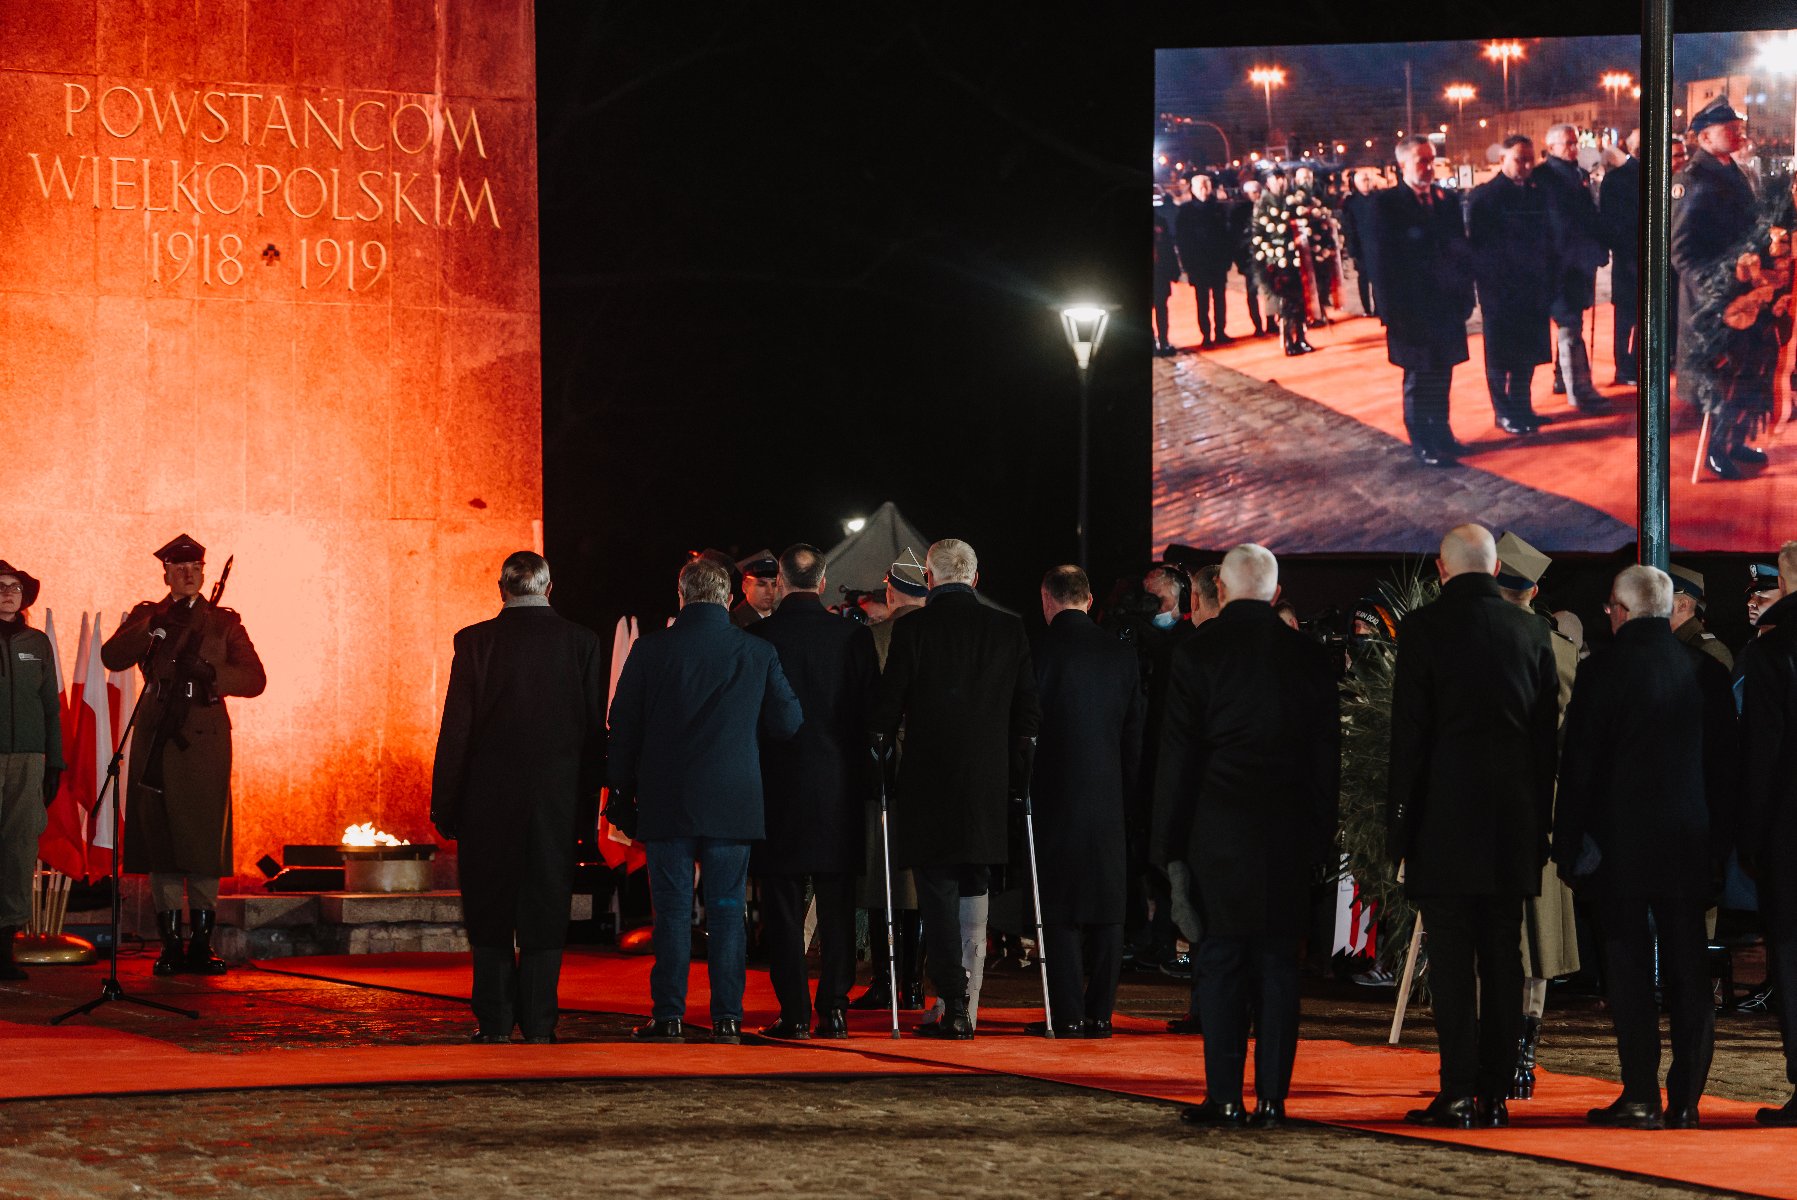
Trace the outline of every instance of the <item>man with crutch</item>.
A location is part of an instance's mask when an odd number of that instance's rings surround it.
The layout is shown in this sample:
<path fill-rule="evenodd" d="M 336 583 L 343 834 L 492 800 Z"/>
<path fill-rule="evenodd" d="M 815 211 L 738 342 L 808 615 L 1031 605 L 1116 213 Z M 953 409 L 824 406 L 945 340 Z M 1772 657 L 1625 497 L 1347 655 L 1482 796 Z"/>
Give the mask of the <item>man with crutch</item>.
<path fill-rule="evenodd" d="M 895 624 L 887 664 L 868 732 L 891 742 L 903 722 L 906 738 L 891 804 L 892 866 L 913 867 L 925 929 L 926 971 L 944 1007 L 941 1017 L 918 1027 L 921 1035 L 962 1041 L 973 1038 L 984 957 L 991 867 L 1008 861 L 1008 802 L 1021 789 L 1025 765 L 1018 744 L 1036 735 L 1039 719 L 1035 681 L 1025 629 L 1019 618 L 984 605 L 975 592 L 979 567 L 973 547 L 953 539 L 933 543 L 925 557 L 926 580 L 931 590 L 924 609 Z"/>
<path fill-rule="evenodd" d="M 1197 956 L 1207 1098 L 1181 1114 L 1188 1125 L 1276 1127 L 1283 1124 L 1299 1029 L 1299 950 L 1309 925 L 1310 890 L 1319 870 L 1335 856 L 1340 764 L 1339 664 L 1324 647 L 1286 625 L 1272 608 L 1279 594 L 1277 561 L 1264 547 L 1246 543 L 1227 552 L 1217 583 L 1222 611 L 1177 651 L 1172 661 L 1156 789 L 1153 860 L 1188 862 L 1203 930 Z M 1257 1110 L 1251 1117 L 1242 1100 L 1250 1018 L 1254 1025 Z"/>
<path fill-rule="evenodd" d="M 1065 564 L 1047 572 L 1041 584 L 1041 605 L 1048 627 L 1034 648 L 1033 661 L 1042 716 L 1029 795 L 1034 818 L 1028 833 L 1039 870 L 1039 915 L 1051 1018 L 1026 1026 L 1026 1032 L 1057 1037 L 1108 1038 L 1121 966 L 1126 883 L 1125 802 L 1137 786 L 1145 704 L 1135 652 L 1112 632 L 1100 628 L 1088 615 L 1093 599 L 1088 577 L 1080 567 Z"/>

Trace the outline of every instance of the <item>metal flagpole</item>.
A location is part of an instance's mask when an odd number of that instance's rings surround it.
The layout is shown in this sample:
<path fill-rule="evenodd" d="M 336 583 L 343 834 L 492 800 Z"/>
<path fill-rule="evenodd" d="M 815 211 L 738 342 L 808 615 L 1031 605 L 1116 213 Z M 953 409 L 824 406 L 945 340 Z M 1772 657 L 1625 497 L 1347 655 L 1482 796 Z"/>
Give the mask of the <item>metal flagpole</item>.
<path fill-rule="evenodd" d="M 1640 177 L 1640 236 L 1638 396 L 1637 401 L 1638 454 L 1637 477 L 1638 561 L 1664 570 L 1668 566 L 1670 545 L 1670 348 L 1672 331 L 1668 329 L 1670 270 L 1670 111 L 1672 72 L 1672 0 L 1642 0 L 1642 139 L 1645 152 Z"/>
<path fill-rule="evenodd" d="M 1030 782 L 1036 738 L 1029 738 L 1030 762 L 1025 768 L 1025 777 L 1022 800 L 1025 823 L 1025 833 L 1030 862 L 1032 899 L 1034 910 L 1038 957 L 1042 979 L 1044 1003 L 1044 1036 L 1052 1040 L 1056 1037 L 1052 1014 L 1049 983 L 1048 960 L 1041 911 L 1038 864 L 1034 834 Z"/>

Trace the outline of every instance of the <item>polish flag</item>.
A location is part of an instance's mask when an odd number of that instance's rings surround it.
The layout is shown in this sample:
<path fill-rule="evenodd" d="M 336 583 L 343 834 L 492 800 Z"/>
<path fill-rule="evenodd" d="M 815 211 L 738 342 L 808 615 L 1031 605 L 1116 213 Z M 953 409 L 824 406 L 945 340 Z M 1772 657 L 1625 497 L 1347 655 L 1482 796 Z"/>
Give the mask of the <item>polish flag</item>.
<path fill-rule="evenodd" d="M 118 736 L 136 704 L 140 676 L 136 666 L 128 666 L 122 670 L 105 672 L 105 689 L 109 722 L 100 761 L 100 778 L 103 786 L 105 772 L 110 763 L 110 755 L 113 739 Z M 113 823 L 112 816 L 113 793 L 109 792 L 103 810 L 95 815 L 95 834 L 91 843 L 95 848 L 111 849 Z M 121 762 L 121 774 L 127 770 L 131 743 L 136 735 L 134 730 L 120 749 L 124 756 Z M 96 873 L 103 874 L 110 872 L 110 860 Z M 119 622 L 122 626 L 127 614 L 121 614 Z"/>
<path fill-rule="evenodd" d="M 83 708 L 91 715 L 92 743 L 82 746 L 80 752 L 92 765 L 92 791 L 88 793 L 89 821 L 90 868 L 95 876 L 110 873 L 110 857 L 102 864 L 92 851 L 113 849 L 114 815 L 117 789 L 107 787 L 107 774 L 113 751 L 115 702 L 109 691 L 108 676 L 100 655 L 103 638 L 100 614 L 95 613 L 91 650 L 87 662 L 82 698 Z M 103 806 L 98 805 L 102 788 L 106 792 Z M 122 763 L 120 787 L 124 784 Z"/>
<path fill-rule="evenodd" d="M 604 806 L 609 797 L 609 789 L 605 789 L 601 796 L 597 841 L 599 853 L 609 868 L 625 867 L 628 873 L 646 866 L 646 852 L 640 843 L 634 841 L 609 822 L 604 815 Z M 615 630 L 605 711 L 609 711 L 625 661 L 637 636 L 636 622 L 631 617 L 621 617 Z"/>
<path fill-rule="evenodd" d="M 94 713 L 84 701 L 90 661 L 98 662 L 98 640 L 88 614 L 83 613 L 73 678 L 62 706 L 62 728 L 65 768 L 57 793 L 48 810 L 46 828 L 40 837 L 39 856 L 47 865 L 72 878 L 87 880 L 91 877 L 88 867 L 88 818 L 95 799 Z M 104 777 L 105 757 L 100 758 L 99 776 Z"/>

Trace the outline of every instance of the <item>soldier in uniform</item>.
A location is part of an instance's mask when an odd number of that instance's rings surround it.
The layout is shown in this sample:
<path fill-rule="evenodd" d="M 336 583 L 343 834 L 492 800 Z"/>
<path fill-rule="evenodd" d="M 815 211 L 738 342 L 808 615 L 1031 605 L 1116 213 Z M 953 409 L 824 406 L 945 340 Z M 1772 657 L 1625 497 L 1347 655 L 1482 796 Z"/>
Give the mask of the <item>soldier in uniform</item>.
<path fill-rule="evenodd" d="M 1525 898 L 1522 954 L 1524 981 L 1522 1000 L 1523 1022 L 1516 1072 L 1510 1092 L 1510 1099 L 1531 1099 L 1535 1080 L 1535 1065 L 1548 980 L 1576 973 L 1580 968 L 1572 891 L 1550 864 L 1543 869 L 1540 896 Z M 1498 543 L 1499 564 L 1496 579 L 1503 599 L 1532 612 L 1541 579 L 1552 560 L 1514 534 L 1506 532 Z M 1549 629 L 1557 675 L 1561 724 L 1571 695 L 1579 660 L 1578 645 L 1544 617 Z"/>
<path fill-rule="evenodd" d="M 730 611 L 730 622 L 738 628 L 745 628 L 771 615 L 779 601 L 778 582 L 778 561 L 771 551 L 763 550 L 736 564 L 736 573 L 740 575 L 743 600 Z"/>
<path fill-rule="evenodd" d="M 1497 429 L 1515 436 L 1533 435 L 1548 419 L 1533 412 L 1530 393 L 1535 367 L 1549 361 L 1549 310 L 1552 292 L 1549 221 L 1545 197 L 1533 180 L 1536 154 L 1531 140 L 1519 134 L 1505 138 L 1499 171 L 1492 179 L 1472 190 L 1469 202 L 1468 232 L 1484 329 L 1484 366 Z"/>
<path fill-rule="evenodd" d="M 1313 351 L 1305 336 L 1305 303 L 1302 258 L 1303 220 L 1295 194 L 1290 191 L 1285 170 L 1276 166 L 1266 173 L 1264 194 L 1255 204 L 1250 222 L 1250 242 L 1262 290 L 1283 333 L 1282 344 L 1287 357 Z"/>
<path fill-rule="evenodd" d="M 1744 119 L 1721 96 L 1694 116 L 1690 132 L 1696 143 L 1672 190 L 1670 261 L 1679 278 L 1678 379 L 1680 394 L 1714 420 L 1705 463 L 1710 474 L 1727 481 L 1742 478 L 1741 466 L 1763 466 L 1767 455 L 1747 442 L 1761 419 L 1770 413 L 1771 372 L 1758 387 L 1742 373 L 1746 363 L 1731 345 L 1719 355 L 1706 350 L 1719 339 L 1716 323 L 1723 319 L 1714 296 L 1706 297 L 1719 267 L 1733 260 L 1756 224 L 1757 206 L 1753 185 L 1731 156 L 1745 145 Z M 1725 345 L 1737 339 L 1722 336 Z"/>
<path fill-rule="evenodd" d="M 214 606 L 200 594 L 205 576 L 204 548 L 184 533 L 155 552 L 170 592 L 162 600 L 139 603 L 101 649 L 102 662 L 111 671 L 140 667 L 147 692 L 132 739 L 123 869 L 148 874 L 163 949 L 153 968 L 158 976 L 178 973 L 223 974 L 227 965 L 211 953 L 220 878 L 232 872 L 231 726 L 224 698 L 259 696 L 267 686 L 264 668 L 237 612 Z M 182 944 L 183 898 L 191 918 L 192 941 Z"/>
<path fill-rule="evenodd" d="M 1709 655 L 1732 673 L 1734 665 L 1733 656 L 1726 644 L 1706 630 L 1701 614 L 1705 606 L 1704 577 L 1695 570 L 1673 564 L 1669 568 L 1674 593 L 1673 598 L 1672 631 L 1680 641 Z"/>

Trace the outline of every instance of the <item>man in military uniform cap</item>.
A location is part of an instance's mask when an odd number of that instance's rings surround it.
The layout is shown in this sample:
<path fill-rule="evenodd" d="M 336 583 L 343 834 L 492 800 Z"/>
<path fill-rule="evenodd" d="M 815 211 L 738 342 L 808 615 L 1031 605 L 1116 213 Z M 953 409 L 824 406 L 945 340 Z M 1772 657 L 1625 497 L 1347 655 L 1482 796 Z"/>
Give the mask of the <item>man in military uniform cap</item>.
<path fill-rule="evenodd" d="M 225 696 L 257 697 L 267 685 L 264 669 L 237 613 L 211 605 L 200 593 L 205 577 L 204 548 L 184 533 L 155 552 L 170 592 L 161 601 L 139 603 L 100 650 L 108 670 L 142 669 L 147 692 L 132 739 L 123 868 L 130 873 L 148 873 L 163 948 L 154 973 L 224 973 L 225 963 L 210 952 L 220 878 L 232 872 L 231 730 Z M 192 941 L 182 945 L 183 891 L 192 921 Z"/>
<path fill-rule="evenodd" d="M 1537 1050 L 1548 980 L 1575 973 L 1580 968 L 1572 893 L 1551 863 L 1543 869 L 1540 896 L 1525 899 L 1523 933 L 1523 1029 L 1510 1099 L 1531 1099 Z M 1499 561 L 1497 579 L 1500 593 L 1507 601 L 1532 612 L 1540 581 L 1552 560 L 1514 534 L 1507 531 L 1497 542 Z M 1559 688 L 1559 705 L 1562 725 L 1579 661 L 1577 644 L 1544 619 L 1549 625 Z"/>
<path fill-rule="evenodd" d="M 730 613 L 730 620 L 737 628 L 745 628 L 770 615 L 779 603 L 778 578 L 778 561 L 771 551 L 763 550 L 740 561 L 737 566 L 744 598 Z"/>
<path fill-rule="evenodd" d="M 1694 116 L 1690 132 L 1696 144 L 1672 189 L 1670 255 L 1679 279 L 1678 346 L 1678 382 L 1681 395 L 1714 419 L 1706 456 L 1707 470 L 1716 477 L 1731 480 L 1743 477 L 1741 467 L 1764 465 L 1765 453 L 1747 443 L 1757 419 L 1770 404 L 1771 375 L 1766 376 L 1763 389 L 1742 386 L 1742 356 L 1705 350 L 1717 342 L 1722 314 L 1713 290 L 1717 269 L 1732 261 L 1756 225 L 1757 203 L 1752 183 L 1731 157 L 1745 146 L 1744 119 L 1721 96 Z"/>
<path fill-rule="evenodd" d="M 1700 615 L 1705 605 L 1704 576 L 1692 569 L 1673 564 L 1668 567 L 1673 586 L 1672 630 L 1680 641 L 1709 655 L 1732 672 L 1734 664 L 1733 656 L 1726 645 L 1706 629 Z"/>

